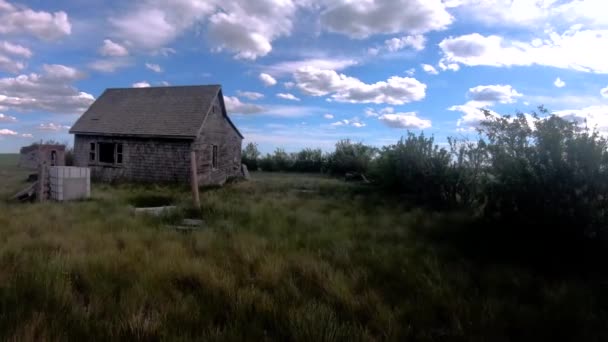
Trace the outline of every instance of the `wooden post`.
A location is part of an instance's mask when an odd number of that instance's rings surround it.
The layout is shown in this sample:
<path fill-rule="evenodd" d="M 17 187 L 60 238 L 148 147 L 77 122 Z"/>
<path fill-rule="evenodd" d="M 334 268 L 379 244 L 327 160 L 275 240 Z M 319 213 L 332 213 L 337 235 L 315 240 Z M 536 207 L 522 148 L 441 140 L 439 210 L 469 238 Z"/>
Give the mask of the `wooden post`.
<path fill-rule="evenodd" d="M 38 194 L 37 198 L 38 202 L 42 202 L 46 200 L 46 190 L 46 164 L 47 163 L 43 162 L 39 165 L 38 186 Z"/>
<path fill-rule="evenodd" d="M 196 153 L 193 149 L 191 152 L 191 184 L 193 197 L 194 205 L 196 208 L 200 208 L 199 188 L 198 183 L 197 164 Z"/>

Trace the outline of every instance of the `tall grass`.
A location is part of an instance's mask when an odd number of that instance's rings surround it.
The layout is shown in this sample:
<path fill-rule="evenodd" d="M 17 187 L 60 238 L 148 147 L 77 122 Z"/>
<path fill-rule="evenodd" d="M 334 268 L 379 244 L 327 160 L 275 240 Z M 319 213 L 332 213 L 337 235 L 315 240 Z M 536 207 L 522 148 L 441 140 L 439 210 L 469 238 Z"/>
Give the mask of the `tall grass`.
<path fill-rule="evenodd" d="M 94 183 L 92 201 L 59 204 L 2 204 L 0 212 L 0 340 L 202 340 L 209 341 L 248 340 L 320 341 L 417 340 L 435 341 L 456 340 L 570 340 L 607 340 L 607 298 L 598 277 L 548 274 L 515 263 L 484 264 L 462 252 L 458 246 L 442 242 L 438 232 L 476 224 L 460 213 L 433 212 L 416 208 L 396 197 L 378 197 L 369 187 L 345 183 L 320 176 L 255 174 L 253 180 L 204 191 L 201 195 L 204 229 L 187 234 L 165 228 L 168 219 L 134 215 L 128 207 L 134 200 L 162 194 L 183 209 L 172 220 L 192 216 L 187 188 L 164 186 L 121 185 L 113 187 Z"/>

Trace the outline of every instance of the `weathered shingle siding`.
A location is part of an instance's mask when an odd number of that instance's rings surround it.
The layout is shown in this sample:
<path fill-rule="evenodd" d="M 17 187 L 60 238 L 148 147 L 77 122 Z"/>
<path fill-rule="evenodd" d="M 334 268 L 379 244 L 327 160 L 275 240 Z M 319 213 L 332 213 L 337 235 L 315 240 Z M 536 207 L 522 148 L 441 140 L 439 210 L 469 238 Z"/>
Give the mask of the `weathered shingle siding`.
<path fill-rule="evenodd" d="M 216 107 L 215 112 L 211 110 L 198 137 L 194 143 L 194 148 L 197 152 L 197 167 L 199 178 L 199 183 L 202 185 L 222 184 L 227 178 L 240 175 L 241 157 L 241 149 L 242 139 L 222 114 L 222 109 L 217 97 L 212 104 Z M 212 157 L 213 145 L 218 145 L 218 167 L 214 170 L 212 167 Z"/>
<path fill-rule="evenodd" d="M 187 140 L 133 138 L 117 138 L 76 134 L 74 146 L 74 162 L 76 166 L 92 168 L 92 178 L 105 181 L 124 181 L 161 182 L 189 182 L 191 141 Z M 123 163 L 119 166 L 103 166 L 89 162 L 90 142 L 110 142 L 123 144 Z"/>

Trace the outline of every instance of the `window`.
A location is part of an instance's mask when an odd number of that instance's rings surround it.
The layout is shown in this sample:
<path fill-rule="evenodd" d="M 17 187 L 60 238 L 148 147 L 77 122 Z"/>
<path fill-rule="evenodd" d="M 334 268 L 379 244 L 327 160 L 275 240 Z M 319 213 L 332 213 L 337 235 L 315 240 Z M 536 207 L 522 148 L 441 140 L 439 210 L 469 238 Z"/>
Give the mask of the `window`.
<path fill-rule="evenodd" d="M 57 154 L 55 150 L 52 150 L 51 153 L 51 166 L 55 166 L 56 164 Z"/>
<path fill-rule="evenodd" d="M 99 151 L 99 162 L 113 164 L 115 160 L 115 154 L 114 156 L 115 148 L 115 144 L 113 143 L 98 143 Z"/>
<path fill-rule="evenodd" d="M 212 167 L 213 169 L 217 169 L 218 165 L 218 147 L 217 145 L 213 145 L 212 148 Z"/>
<path fill-rule="evenodd" d="M 117 143 L 113 143 L 101 142 L 97 144 L 99 155 L 98 160 L 100 163 L 113 164 L 123 164 L 123 144 Z"/>
<path fill-rule="evenodd" d="M 121 144 L 116 144 L 116 163 L 118 164 L 122 164 L 123 160 L 123 145 Z"/>
<path fill-rule="evenodd" d="M 89 156 L 90 161 L 95 161 L 96 159 L 96 143 L 90 143 L 90 151 Z"/>

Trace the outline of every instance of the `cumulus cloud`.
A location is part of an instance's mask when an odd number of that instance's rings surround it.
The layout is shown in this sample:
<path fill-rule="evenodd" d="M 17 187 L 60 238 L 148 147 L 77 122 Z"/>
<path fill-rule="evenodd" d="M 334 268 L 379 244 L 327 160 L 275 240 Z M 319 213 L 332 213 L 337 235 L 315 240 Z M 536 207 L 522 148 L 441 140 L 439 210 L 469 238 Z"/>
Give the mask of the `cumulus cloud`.
<path fill-rule="evenodd" d="M 300 98 L 299 98 L 294 95 L 290 93 L 278 93 L 276 96 L 283 99 L 294 101 L 300 101 Z"/>
<path fill-rule="evenodd" d="M 392 107 L 386 107 L 379 110 L 376 110 L 372 108 L 366 108 L 364 112 L 367 117 L 378 117 L 382 115 L 387 114 L 394 113 L 394 108 Z"/>
<path fill-rule="evenodd" d="M 388 80 L 378 82 L 371 84 L 367 84 L 356 78 L 340 74 L 333 70 L 325 70 L 309 67 L 305 67 L 298 70 L 294 75 L 296 81 L 296 85 L 303 93 L 314 96 L 320 96 L 331 95 L 331 99 L 339 102 L 360 103 L 374 103 L 378 104 L 383 103 L 398 105 L 420 100 L 424 98 L 426 93 L 426 85 L 413 78 L 407 77 L 392 76 Z"/>
<path fill-rule="evenodd" d="M 259 76 L 260 81 L 266 86 L 273 86 L 277 84 L 277 81 L 270 75 L 266 73 L 260 73 Z"/>
<path fill-rule="evenodd" d="M 528 42 L 508 39 L 495 35 L 486 36 L 476 33 L 444 39 L 439 45 L 444 57 L 440 61 L 446 65 L 455 64 L 461 64 L 469 66 L 488 66 L 501 67 L 538 65 L 587 72 L 606 74 L 608 70 L 608 66 L 605 62 L 608 58 L 608 49 L 600 49 L 596 47 L 608 45 L 608 30 L 581 30 L 581 26 L 576 26 L 562 34 L 551 32 L 543 39 L 537 38 Z"/>
<path fill-rule="evenodd" d="M 0 123 L 13 123 L 17 122 L 17 118 L 13 116 L 6 115 L 2 113 L 0 113 Z"/>
<path fill-rule="evenodd" d="M 388 51 L 393 52 L 401 50 L 405 48 L 410 47 L 417 51 L 422 51 L 425 47 L 426 40 L 424 36 L 420 35 L 409 35 L 399 38 L 393 38 L 385 41 L 385 45 Z"/>
<path fill-rule="evenodd" d="M 357 128 L 361 128 L 366 126 L 366 124 L 360 121 L 359 117 L 355 117 L 351 119 L 346 119 L 340 120 L 330 124 L 330 126 L 336 127 L 343 126 L 348 126 Z"/>
<path fill-rule="evenodd" d="M 313 58 L 307 58 L 296 60 L 279 62 L 262 68 L 268 73 L 275 76 L 291 75 L 298 70 L 305 67 L 311 67 L 319 69 L 326 69 L 339 71 L 358 64 L 357 60 L 346 58 L 322 58 L 317 57 Z M 287 85 L 293 86 L 293 82 L 286 82 L 285 84 L 287 89 Z"/>
<path fill-rule="evenodd" d="M 159 73 L 163 71 L 160 65 L 157 64 L 145 63 L 146 68 L 153 71 L 157 73 Z"/>
<path fill-rule="evenodd" d="M 32 54 L 31 50 L 23 46 L 16 44 L 11 43 L 7 41 L 0 41 L 0 71 L 4 71 L 10 73 L 17 73 L 25 68 L 25 63 L 22 61 L 14 59 L 16 58 L 30 58 Z"/>
<path fill-rule="evenodd" d="M 267 55 L 272 49 L 272 41 L 280 37 L 289 35 L 292 29 L 293 21 L 297 6 L 294 1 L 288 0 L 250 1 L 245 0 L 237 1 L 219 1 L 220 10 L 209 18 L 209 38 L 216 51 L 227 50 L 235 53 L 235 58 L 253 60 L 259 57 Z"/>
<path fill-rule="evenodd" d="M 132 85 L 133 88 L 146 88 L 152 86 L 146 81 L 140 81 L 142 82 L 137 82 L 133 84 Z"/>
<path fill-rule="evenodd" d="M 553 113 L 567 120 L 576 122 L 582 127 L 588 127 L 592 129 L 596 129 L 604 134 L 608 134 L 608 106 L 604 105 L 599 105 L 595 106 L 591 106 L 579 109 L 572 109 L 557 111 Z"/>
<path fill-rule="evenodd" d="M 100 59 L 92 62 L 88 64 L 88 67 L 94 70 L 105 73 L 111 73 L 122 68 L 128 67 L 132 64 L 131 60 L 124 58 L 112 58 L 110 59 Z"/>
<path fill-rule="evenodd" d="M 499 114 L 493 111 L 489 110 L 489 107 L 493 105 L 492 103 L 472 101 L 468 101 L 468 102 L 462 105 L 457 105 L 449 107 L 448 110 L 453 111 L 457 111 L 462 113 L 461 117 L 457 120 L 457 126 L 459 131 L 470 131 L 474 129 L 479 126 L 480 122 L 485 119 L 485 115 L 484 110 L 488 110 L 488 112 L 492 115 L 498 116 Z"/>
<path fill-rule="evenodd" d="M 257 1 L 239 0 L 211 1 L 187 0 L 170 1 L 160 0 L 147 0 L 140 2 L 124 15 L 110 18 L 110 22 L 119 37 L 130 41 L 137 47 L 150 50 L 158 50 L 178 37 L 185 32 L 206 24 L 207 36 L 213 51 L 227 51 L 233 53 L 235 58 L 253 60 L 259 57 L 267 55 L 272 49 L 272 42 L 276 39 L 290 34 L 293 26 L 294 17 L 298 6 L 294 0 L 277 0 Z"/>
<path fill-rule="evenodd" d="M 422 69 L 427 73 L 429 74 L 436 75 L 439 73 L 432 65 L 426 64 L 421 64 Z"/>
<path fill-rule="evenodd" d="M 474 101 L 485 103 L 493 103 L 497 102 L 504 103 L 512 103 L 516 101 L 516 98 L 523 96 L 523 95 L 516 91 L 512 86 L 508 85 L 481 85 L 469 89 L 468 96 Z"/>
<path fill-rule="evenodd" d="M 396 0 L 360 1 L 338 0 L 332 2 L 321 14 L 321 24 L 327 31 L 344 34 L 352 38 L 362 39 L 377 34 L 397 34 L 401 33 L 416 34 L 423 34 L 427 32 L 445 29 L 453 20 L 441 0 Z"/>
<path fill-rule="evenodd" d="M 63 125 L 54 123 L 50 122 L 52 123 L 42 123 L 37 126 L 38 130 L 44 131 L 48 131 L 57 132 L 66 130 L 70 129 L 70 126 Z"/>
<path fill-rule="evenodd" d="M 0 34 L 29 34 L 44 40 L 55 40 L 70 34 L 71 32 L 71 26 L 67 14 L 62 11 L 52 13 L 43 11 L 35 11 L 24 6 L 18 6 L 10 3 L 4 0 L 0 0 Z"/>
<path fill-rule="evenodd" d="M 326 115 L 325 113 L 323 117 L 326 119 L 333 119 L 334 117 L 334 115 L 327 113 Z"/>
<path fill-rule="evenodd" d="M 423 129 L 431 127 L 431 121 L 426 119 L 419 118 L 415 112 L 404 112 L 406 113 L 382 114 L 378 119 L 382 122 L 389 127 L 393 128 L 414 129 Z"/>
<path fill-rule="evenodd" d="M 80 91 L 71 84 L 83 77 L 82 73 L 73 68 L 61 65 L 44 65 L 42 73 L 35 73 L 25 74 L 14 77 L 10 77 L 0 78 L 0 107 L 17 111 L 43 111 L 55 113 L 82 113 L 94 101 L 94 97 L 90 94 Z"/>
<path fill-rule="evenodd" d="M 30 49 L 20 45 L 11 43 L 7 41 L 3 41 L 1 42 L 0 43 L 0 53 L 4 54 L 8 54 L 20 57 L 29 58 L 30 58 L 33 54 Z"/>
<path fill-rule="evenodd" d="M 101 48 L 100 46 L 99 52 L 102 56 L 113 57 L 123 57 L 129 55 L 127 48 L 120 44 L 116 43 L 109 39 L 105 39 L 103 44 Z"/>
<path fill-rule="evenodd" d="M 240 91 L 240 90 L 236 92 L 238 96 L 247 98 L 251 100 L 258 100 L 263 98 L 264 96 L 265 95 L 257 92 L 245 91 Z"/>
<path fill-rule="evenodd" d="M 253 114 L 260 113 L 264 111 L 264 107 L 254 104 L 241 102 L 239 98 L 235 97 L 228 96 L 224 96 L 224 101 L 228 112 L 236 114 Z"/>
<path fill-rule="evenodd" d="M 18 134 L 17 132 L 7 129 L 0 129 L 0 136 L 17 136 Z"/>
<path fill-rule="evenodd" d="M 566 83 L 563 81 L 558 77 L 554 82 L 554 86 L 558 88 L 562 88 L 562 87 L 566 86 Z"/>

